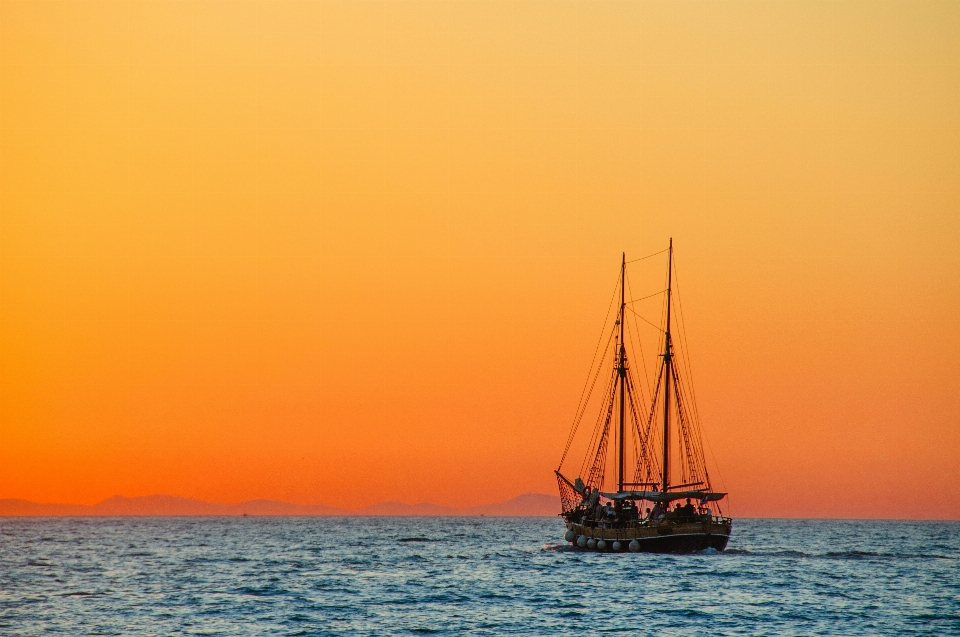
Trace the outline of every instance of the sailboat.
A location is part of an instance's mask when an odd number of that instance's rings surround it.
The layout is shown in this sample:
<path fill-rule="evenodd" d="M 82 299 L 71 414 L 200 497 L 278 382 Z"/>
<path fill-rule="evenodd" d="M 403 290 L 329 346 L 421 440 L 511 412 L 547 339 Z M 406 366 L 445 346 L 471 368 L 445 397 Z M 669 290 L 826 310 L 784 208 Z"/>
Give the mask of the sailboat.
<path fill-rule="evenodd" d="M 564 538 L 578 549 L 605 552 L 691 553 L 708 549 L 724 550 L 731 534 L 732 518 L 724 516 L 719 505 L 727 493 L 714 491 L 708 474 L 684 338 L 682 318 L 682 303 L 678 326 L 674 312 L 674 258 L 672 237 L 668 249 L 629 262 L 623 254 L 618 285 L 620 305 L 609 336 L 605 326 L 597 351 L 604 354 L 593 362 L 556 475 L 566 530 Z M 657 256 L 667 253 L 666 287 L 661 292 L 628 299 L 628 264 Z M 563 472 L 571 450 L 587 413 L 596 414 L 579 474 L 572 481 Z M 655 373 L 647 376 L 640 329 L 652 327 L 659 332 L 658 362 L 650 366 Z M 635 303 L 662 297 L 660 324 L 643 317 Z M 602 370 L 607 369 L 606 382 L 596 401 L 592 401 Z M 587 408 L 593 403 L 600 403 L 596 410 Z"/>

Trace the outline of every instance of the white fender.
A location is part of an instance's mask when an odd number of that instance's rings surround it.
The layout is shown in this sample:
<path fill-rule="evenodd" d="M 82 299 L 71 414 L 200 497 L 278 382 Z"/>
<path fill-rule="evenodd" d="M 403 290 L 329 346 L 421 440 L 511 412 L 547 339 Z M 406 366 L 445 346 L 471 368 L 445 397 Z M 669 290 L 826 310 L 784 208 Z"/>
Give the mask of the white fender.
<path fill-rule="evenodd" d="M 621 543 L 618 541 L 614 541 L 612 547 L 613 551 L 617 552 L 621 551 L 622 547 Z"/>
<path fill-rule="evenodd" d="M 577 538 L 576 542 L 577 546 L 581 548 L 585 548 L 587 545 L 587 540 L 586 536 L 582 535 L 581 535 Z"/>
<path fill-rule="evenodd" d="M 597 548 L 597 541 L 593 538 L 591 538 L 587 540 L 587 547 L 592 550 Z"/>
<path fill-rule="evenodd" d="M 639 552 L 640 548 L 640 545 L 638 541 L 634 539 L 629 544 L 629 550 L 632 552 Z"/>
<path fill-rule="evenodd" d="M 597 549 L 602 551 L 606 550 L 607 546 L 607 544 L 605 540 L 601 539 L 597 542 Z"/>
<path fill-rule="evenodd" d="M 572 530 L 567 530 L 565 534 L 564 535 L 565 540 L 569 542 L 573 542 L 576 538 L 576 533 L 571 529 Z"/>

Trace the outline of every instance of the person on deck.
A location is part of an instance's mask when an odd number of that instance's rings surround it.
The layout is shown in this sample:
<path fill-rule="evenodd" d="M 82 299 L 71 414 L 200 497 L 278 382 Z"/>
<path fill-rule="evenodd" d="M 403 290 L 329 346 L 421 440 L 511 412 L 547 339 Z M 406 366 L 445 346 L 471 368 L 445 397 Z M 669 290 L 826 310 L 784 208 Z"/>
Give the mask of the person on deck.
<path fill-rule="evenodd" d="M 651 521 L 659 521 L 664 517 L 666 512 L 662 503 L 657 502 L 649 516 Z"/>

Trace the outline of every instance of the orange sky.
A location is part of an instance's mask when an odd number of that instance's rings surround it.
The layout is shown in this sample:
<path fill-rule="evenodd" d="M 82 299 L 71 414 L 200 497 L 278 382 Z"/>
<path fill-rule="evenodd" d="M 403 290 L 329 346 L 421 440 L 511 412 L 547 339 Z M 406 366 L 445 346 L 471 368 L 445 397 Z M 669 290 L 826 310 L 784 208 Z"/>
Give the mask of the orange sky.
<path fill-rule="evenodd" d="M 349 507 L 396 499 L 464 506 L 557 489 L 553 478 L 624 249 L 629 258 L 662 249 L 673 235 L 701 417 L 734 516 L 960 517 L 960 4 L 922 2 L 49 2 L 0 2 L 0 496 L 88 504 L 112 495 L 163 493 L 220 501 L 266 498 Z"/>

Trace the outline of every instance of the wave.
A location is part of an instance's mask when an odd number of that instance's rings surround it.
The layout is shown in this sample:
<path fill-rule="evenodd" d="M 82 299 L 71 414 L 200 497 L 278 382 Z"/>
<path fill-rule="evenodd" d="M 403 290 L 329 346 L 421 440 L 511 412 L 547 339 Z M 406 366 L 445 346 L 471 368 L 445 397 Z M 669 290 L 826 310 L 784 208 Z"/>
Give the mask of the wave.
<path fill-rule="evenodd" d="M 728 555 L 743 555 L 761 557 L 786 557 L 824 559 L 931 559 L 956 560 L 960 558 L 936 553 L 907 553 L 863 551 L 858 550 L 838 551 L 830 551 L 823 553 L 809 553 L 801 551 L 791 550 L 767 551 L 753 551 L 745 549 L 729 549 L 717 554 Z"/>
<path fill-rule="evenodd" d="M 763 557 L 813 557 L 813 555 L 804 552 L 792 550 L 768 551 L 752 551 L 745 549 L 727 549 L 720 554 L 725 555 L 745 555 Z"/>
<path fill-rule="evenodd" d="M 956 621 L 960 618 L 960 614 L 942 613 L 921 613 L 910 616 L 912 619 L 929 622 L 932 621 Z"/>
<path fill-rule="evenodd" d="M 271 596 L 285 595 L 290 592 L 285 589 L 272 584 L 268 584 L 263 586 L 245 586 L 235 589 L 235 592 L 242 595 L 248 595 L 260 597 Z"/>

